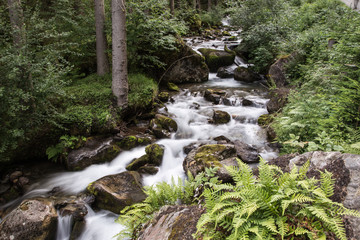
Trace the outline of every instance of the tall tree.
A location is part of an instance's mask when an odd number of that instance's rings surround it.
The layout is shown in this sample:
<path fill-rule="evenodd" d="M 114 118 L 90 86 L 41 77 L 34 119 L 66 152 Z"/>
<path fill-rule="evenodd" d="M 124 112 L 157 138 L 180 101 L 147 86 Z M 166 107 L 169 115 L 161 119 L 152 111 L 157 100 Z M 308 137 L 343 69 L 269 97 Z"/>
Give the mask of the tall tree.
<path fill-rule="evenodd" d="M 170 0 L 170 4 L 169 2 L 170 6 L 170 11 L 172 16 L 174 16 L 174 7 L 175 3 L 174 0 Z"/>
<path fill-rule="evenodd" d="M 208 11 L 211 11 L 212 7 L 212 0 L 208 0 Z"/>
<path fill-rule="evenodd" d="M 8 0 L 8 5 L 10 21 L 12 29 L 13 35 L 13 40 L 14 44 L 18 49 L 22 46 L 24 38 L 24 29 L 23 12 L 21 4 L 21 0 Z"/>
<path fill-rule="evenodd" d="M 112 0 L 112 56 L 112 90 L 117 100 L 117 106 L 122 107 L 127 107 L 128 103 L 128 84 L 127 61 L 127 57 L 126 34 L 126 11 L 125 0 Z"/>
<path fill-rule="evenodd" d="M 106 53 L 107 49 L 107 44 L 105 32 L 105 15 L 104 0 L 95 0 L 95 14 L 96 36 L 96 46 L 97 68 L 97 74 L 101 76 L 102 75 L 104 75 L 109 72 L 110 69 L 109 64 L 108 58 Z"/>

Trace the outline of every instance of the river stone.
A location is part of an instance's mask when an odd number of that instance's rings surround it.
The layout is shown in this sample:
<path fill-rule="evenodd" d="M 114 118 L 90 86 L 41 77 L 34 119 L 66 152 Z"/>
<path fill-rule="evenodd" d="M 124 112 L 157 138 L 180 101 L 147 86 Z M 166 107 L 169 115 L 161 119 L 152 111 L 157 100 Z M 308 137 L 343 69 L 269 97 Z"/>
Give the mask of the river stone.
<path fill-rule="evenodd" d="M 325 152 L 317 151 L 315 152 L 310 152 L 299 155 L 292 158 L 283 158 L 283 160 L 288 162 L 288 169 L 283 167 L 283 170 L 291 170 L 296 166 L 301 167 L 306 161 L 310 160 L 310 166 L 306 176 L 310 177 L 314 177 L 318 179 L 320 178 L 320 174 L 318 170 L 322 171 L 326 170 L 332 173 L 335 184 L 334 195 L 330 198 L 334 201 L 343 203 L 345 207 L 359 211 L 360 211 L 360 155 L 348 154 L 343 154 L 339 152 Z M 360 239 L 360 218 L 346 217 L 346 226 L 348 239 L 353 240 Z"/>
<path fill-rule="evenodd" d="M 219 110 L 214 110 L 213 115 L 213 120 L 215 124 L 225 124 L 229 122 L 230 122 L 231 118 L 229 114 L 227 112 Z"/>
<path fill-rule="evenodd" d="M 202 48 L 198 49 L 198 50 L 205 58 L 206 63 L 208 66 L 211 72 L 217 72 L 217 70 L 221 67 L 228 66 L 233 64 L 235 59 L 235 52 L 219 50 L 214 49 Z"/>
<path fill-rule="evenodd" d="M 186 173 L 189 172 L 195 177 L 198 173 L 203 172 L 205 168 L 214 167 L 219 167 L 218 171 L 216 175 L 222 180 L 225 182 L 230 182 L 231 178 L 224 166 L 236 166 L 237 164 L 235 159 L 237 156 L 235 146 L 231 144 L 207 144 L 193 150 L 188 154 L 184 160 L 183 164 L 183 168 Z"/>
<path fill-rule="evenodd" d="M 119 174 L 105 176 L 88 185 L 87 189 L 90 193 L 94 195 L 96 199 L 95 204 L 97 207 L 111 211 L 117 214 L 125 207 L 142 201 L 146 198 L 146 194 L 142 191 L 141 178 L 139 173 L 134 171 L 129 171 L 127 172 L 123 172 Z"/>
<path fill-rule="evenodd" d="M 134 160 L 129 164 L 125 168 L 129 171 L 135 171 L 142 167 L 146 165 L 151 166 L 160 166 L 162 162 L 163 157 L 165 148 L 163 145 L 155 144 L 149 144 L 145 149 L 146 154 Z M 150 171 L 153 172 L 155 171 Z"/>
<path fill-rule="evenodd" d="M 168 102 L 169 98 L 169 93 L 167 92 L 161 92 L 158 94 L 158 98 L 160 101 L 165 103 Z"/>
<path fill-rule="evenodd" d="M 18 207 L 8 214 L 5 218 L 0 224 L 0 239 L 5 240 L 36 240 L 55 239 L 56 228 L 57 224 L 57 213 L 54 207 L 52 202 L 46 199 L 33 199 L 29 200 L 24 200 Z"/>
<path fill-rule="evenodd" d="M 251 146 L 245 143 L 238 140 L 237 139 L 234 143 L 237 155 L 243 162 L 248 163 L 258 163 L 260 159 L 260 156 L 257 150 Z"/>
<path fill-rule="evenodd" d="M 129 150 L 136 147 L 146 145 L 151 143 L 152 139 L 148 136 L 145 135 L 141 136 L 134 135 L 131 135 L 127 136 L 117 136 L 114 140 L 119 147 L 124 150 Z"/>
<path fill-rule="evenodd" d="M 215 104 L 219 104 L 221 99 L 221 96 L 223 96 L 227 93 L 223 90 L 218 90 L 210 89 L 206 89 L 204 95 L 205 100 L 206 100 Z"/>
<path fill-rule="evenodd" d="M 220 67 L 217 72 L 217 75 L 216 76 L 220 78 L 232 78 L 234 75 L 234 70 L 230 67 Z"/>
<path fill-rule="evenodd" d="M 194 240 L 193 235 L 196 231 L 196 225 L 201 215 L 205 213 L 205 209 L 201 207 L 197 206 L 176 205 L 174 206 L 166 206 L 162 207 L 152 220 L 145 225 L 140 231 L 138 239 L 139 240 Z"/>
<path fill-rule="evenodd" d="M 156 114 L 154 119 L 151 120 L 150 125 L 150 129 L 154 134 L 157 138 L 170 138 L 172 132 L 176 132 L 178 127 L 176 122 L 172 119 L 161 114 Z"/>
<path fill-rule="evenodd" d="M 66 159 L 65 164 L 67 169 L 73 171 L 81 170 L 93 164 L 97 164 L 102 163 L 113 160 L 121 151 L 119 147 L 115 144 L 111 138 L 103 140 L 95 138 L 91 140 L 91 143 L 87 143 L 84 147 L 71 151 Z"/>
<path fill-rule="evenodd" d="M 252 101 L 245 98 L 242 100 L 242 106 L 251 106 L 255 104 L 252 102 Z"/>
<path fill-rule="evenodd" d="M 241 66 L 237 68 L 236 68 L 234 72 L 234 79 L 240 81 L 242 81 L 250 83 L 261 80 L 261 79 L 260 75 L 259 75 L 251 70 L 251 69 L 245 67 L 241 67 Z"/>

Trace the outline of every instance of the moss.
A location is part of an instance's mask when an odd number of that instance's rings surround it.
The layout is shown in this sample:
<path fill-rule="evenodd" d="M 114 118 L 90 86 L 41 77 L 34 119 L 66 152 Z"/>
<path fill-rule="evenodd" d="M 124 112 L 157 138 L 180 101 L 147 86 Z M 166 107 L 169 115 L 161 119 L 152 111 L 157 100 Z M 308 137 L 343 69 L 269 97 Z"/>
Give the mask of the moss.
<path fill-rule="evenodd" d="M 125 150 L 129 150 L 138 146 L 149 144 L 152 141 L 148 138 L 144 137 L 140 137 L 129 135 L 131 136 L 127 136 L 124 138 L 119 142 L 117 144 L 119 147 Z"/>
<path fill-rule="evenodd" d="M 207 145 L 200 147 L 194 158 L 196 162 L 197 161 L 200 161 L 206 164 L 207 166 L 214 165 L 218 167 L 220 167 L 222 166 L 219 161 L 222 160 L 217 157 L 219 155 L 217 154 L 223 152 L 228 149 L 227 148 L 225 145 L 217 144 L 213 144 L 211 145 Z"/>
<path fill-rule="evenodd" d="M 150 144 L 152 145 L 148 145 L 145 149 L 146 154 L 149 156 L 150 162 L 151 163 L 152 163 L 159 166 L 161 164 L 164 153 L 164 148 L 161 146 L 157 144 Z"/>
<path fill-rule="evenodd" d="M 131 171 L 135 171 L 139 169 L 141 167 L 148 163 L 150 163 L 150 159 L 148 155 L 145 155 L 141 156 L 141 157 L 134 160 L 129 164 L 126 166 L 126 170 Z"/>
<path fill-rule="evenodd" d="M 258 119 L 258 124 L 263 127 L 267 127 L 268 126 L 272 123 L 274 119 L 273 115 L 268 114 L 265 114 L 261 115 Z"/>
<path fill-rule="evenodd" d="M 181 90 L 179 88 L 176 84 L 169 82 L 167 84 L 167 88 L 171 91 L 177 91 L 177 92 Z"/>
<path fill-rule="evenodd" d="M 211 71 L 217 71 L 217 69 L 223 66 L 233 65 L 235 57 L 235 52 L 230 50 L 226 51 L 217 50 L 211 49 L 202 48 L 198 50 L 203 54 L 204 58 L 205 56 L 206 63 Z"/>

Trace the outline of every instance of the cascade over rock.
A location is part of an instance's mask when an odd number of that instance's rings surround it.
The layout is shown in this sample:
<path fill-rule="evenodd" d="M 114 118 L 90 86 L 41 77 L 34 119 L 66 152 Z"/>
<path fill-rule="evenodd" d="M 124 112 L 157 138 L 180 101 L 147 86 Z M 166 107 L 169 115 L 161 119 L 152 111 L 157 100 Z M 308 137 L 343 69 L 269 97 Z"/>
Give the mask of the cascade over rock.
<path fill-rule="evenodd" d="M 141 178 L 138 172 L 131 171 L 129 172 L 123 172 L 119 174 L 111 175 L 101 178 L 90 184 L 87 188 L 88 191 L 96 197 L 95 203 L 97 207 L 111 211 L 118 214 L 125 206 L 128 206 L 142 201 L 146 198 L 146 194 L 142 191 Z"/>
<path fill-rule="evenodd" d="M 13 240 L 17 239 L 26 240 L 39 240 L 54 239 L 56 231 L 57 217 L 57 213 L 54 207 L 52 202 L 46 199 L 35 199 L 25 200 L 15 209 L 6 216 L 4 220 L 0 224 L 0 239 L 7 240 Z"/>

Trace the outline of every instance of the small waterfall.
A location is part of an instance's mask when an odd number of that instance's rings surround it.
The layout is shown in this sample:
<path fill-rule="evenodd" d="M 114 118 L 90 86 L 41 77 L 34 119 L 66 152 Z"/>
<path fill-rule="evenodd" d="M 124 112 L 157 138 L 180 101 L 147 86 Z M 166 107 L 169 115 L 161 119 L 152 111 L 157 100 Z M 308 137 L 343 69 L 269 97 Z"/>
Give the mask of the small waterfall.
<path fill-rule="evenodd" d="M 58 222 L 57 229 L 56 240 L 69 240 L 70 238 L 72 226 L 72 216 L 70 215 L 62 216 L 58 210 Z"/>

